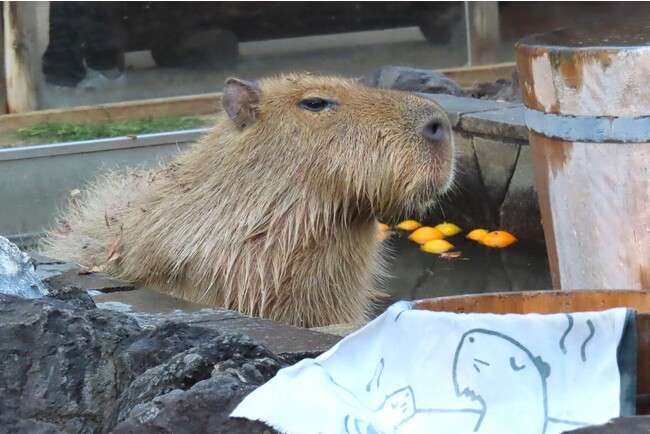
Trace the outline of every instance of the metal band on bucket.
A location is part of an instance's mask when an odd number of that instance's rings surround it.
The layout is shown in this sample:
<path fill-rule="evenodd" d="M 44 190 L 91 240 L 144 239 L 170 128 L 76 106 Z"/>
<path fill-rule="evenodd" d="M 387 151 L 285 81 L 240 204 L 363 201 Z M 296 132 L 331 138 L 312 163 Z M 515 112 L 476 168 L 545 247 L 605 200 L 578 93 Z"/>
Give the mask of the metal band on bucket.
<path fill-rule="evenodd" d="M 650 117 L 599 117 L 562 115 L 547 113 L 524 107 L 524 116 L 526 125 L 530 130 L 547 137 L 560 139 L 575 142 L 620 142 L 641 143 L 650 142 Z"/>

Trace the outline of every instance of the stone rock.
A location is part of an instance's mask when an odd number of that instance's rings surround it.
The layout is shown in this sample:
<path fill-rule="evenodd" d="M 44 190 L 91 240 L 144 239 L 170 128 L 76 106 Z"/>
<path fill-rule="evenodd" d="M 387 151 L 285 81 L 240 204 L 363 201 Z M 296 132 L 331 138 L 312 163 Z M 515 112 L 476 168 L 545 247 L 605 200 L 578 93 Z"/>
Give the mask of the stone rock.
<path fill-rule="evenodd" d="M 98 307 L 118 311 L 134 318 L 143 329 L 150 329 L 160 326 L 166 322 L 173 322 L 199 326 L 203 328 L 217 330 L 222 333 L 245 334 L 263 345 L 286 361 L 293 363 L 308 357 L 314 357 L 328 350 L 341 339 L 338 337 L 308 329 L 291 326 L 285 323 L 252 317 L 222 308 L 209 308 L 204 305 L 193 303 L 151 290 L 142 288 L 132 291 L 125 291 L 100 294 L 93 297 Z"/>
<path fill-rule="evenodd" d="M 140 329 L 132 319 L 97 309 L 88 310 L 67 302 L 50 298 L 29 300 L 3 295 L 0 299 L 0 315 L 2 322 L 0 329 L 0 394 L 3 398 L 0 402 L 0 414 L 7 415 L 15 414 L 23 418 L 51 424 L 60 430 L 76 433 L 102 432 L 109 422 L 110 409 L 115 406 L 115 398 L 124 385 L 115 384 L 116 372 L 112 357 L 120 342 L 139 333 Z"/>
<path fill-rule="evenodd" d="M 63 263 L 47 264 L 34 263 L 36 274 L 41 281 L 44 281 L 48 279 L 57 277 L 65 273 L 70 272 L 74 272 L 78 273 L 85 268 L 75 264 Z"/>
<path fill-rule="evenodd" d="M 57 429 L 53 425 L 36 421 L 19 418 L 14 416 L 2 415 L 0 418 L 0 426 L 2 429 L 2 433 L 7 434 L 67 434 L 69 433 Z"/>
<path fill-rule="evenodd" d="M 36 298 L 41 297 L 47 294 L 47 290 L 35 273 L 33 264 L 28 255 L 20 251 L 18 247 L 7 239 L 0 236 L 0 293 L 12 295 L 27 298 Z"/>
<path fill-rule="evenodd" d="M 121 372 L 133 373 L 132 382 L 129 377 L 122 379 L 130 384 L 118 398 L 117 421 L 125 420 L 136 406 L 153 401 L 159 396 L 174 390 L 186 391 L 197 383 L 225 371 L 238 379 L 240 387 L 249 391 L 270 379 L 284 363 L 269 351 L 246 336 L 222 334 L 217 331 L 180 324 L 171 323 L 139 337 L 122 351 L 118 351 L 118 364 Z M 238 389 L 231 384 L 230 391 Z"/>
<path fill-rule="evenodd" d="M 209 378 L 198 382 L 186 391 L 174 389 L 134 408 L 128 418 L 116 426 L 111 434 L 155 434 L 164 433 L 185 434 L 202 433 L 253 434 L 257 433 L 266 434 L 276 433 L 277 431 L 261 423 L 242 419 L 231 419 L 228 415 L 245 396 L 254 390 L 258 383 L 246 384 L 236 374 L 226 373 L 215 373 Z"/>
<path fill-rule="evenodd" d="M 47 297 L 59 300 L 66 301 L 75 306 L 86 309 L 92 309 L 96 307 L 95 302 L 85 289 L 71 285 L 66 282 L 61 282 L 51 279 L 45 283 L 49 289 L 49 293 Z"/>
<path fill-rule="evenodd" d="M 432 100 L 438 103 L 445 111 L 449 118 L 453 128 L 459 127 L 468 132 L 476 132 L 476 131 L 467 130 L 459 125 L 462 118 L 475 114 L 486 113 L 490 113 L 494 112 L 496 114 L 503 110 L 510 109 L 518 109 L 521 113 L 521 119 L 523 123 L 523 111 L 520 105 L 512 103 L 453 96 L 454 95 L 418 93 L 418 95 Z M 479 133 L 486 128 L 484 126 Z M 527 133 L 523 138 L 527 138 Z"/>
<path fill-rule="evenodd" d="M 567 434 L 646 434 L 650 432 L 650 416 L 633 416 L 629 417 L 622 417 L 613 419 L 604 424 L 585 427 L 565 432 Z"/>
<path fill-rule="evenodd" d="M 499 212 L 500 228 L 512 232 L 518 238 L 537 242 L 544 245 L 545 241 L 543 228 L 534 178 L 530 146 L 521 146 L 515 169 Z"/>
<path fill-rule="evenodd" d="M 474 147 L 480 174 L 483 184 L 490 213 L 493 221 L 499 221 L 498 217 L 500 207 L 504 199 L 517 162 L 519 151 L 519 145 L 515 144 L 511 145 L 502 141 L 497 141 L 476 136 L 473 140 Z"/>
<path fill-rule="evenodd" d="M 459 85 L 441 73 L 429 70 L 398 66 L 384 66 L 365 75 L 361 80 L 366 85 L 376 88 L 439 94 L 440 93 L 454 95 L 460 95 L 461 89 Z"/>
<path fill-rule="evenodd" d="M 223 432 L 262 433 L 274 431 L 259 423 L 229 418 L 230 412 L 247 394 L 268 380 L 285 364 L 284 360 L 244 335 L 223 333 L 215 329 L 179 323 L 166 323 L 152 330 L 143 331 L 134 319 L 120 313 L 96 308 L 85 292 L 78 288 L 67 287 L 58 289 L 47 297 L 33 300 L 0 294 L 0 373 L 0 425 L 4 432 L 50 434 L 102 433 L 115 432 L 218 433 Z"/>
<path fill-rule="evenodd" d="M 508 107 L 503 103 L 494 103 L 503 105 L 493 110 L 486 110 L 478 112 L 467 113 L 461 117 L 460 124 L 460 128 L 467 132 L 524 141 L 528 139 L 528 131 L 525 125 L 523 109 L 522 105 L 516 105 Z"/>

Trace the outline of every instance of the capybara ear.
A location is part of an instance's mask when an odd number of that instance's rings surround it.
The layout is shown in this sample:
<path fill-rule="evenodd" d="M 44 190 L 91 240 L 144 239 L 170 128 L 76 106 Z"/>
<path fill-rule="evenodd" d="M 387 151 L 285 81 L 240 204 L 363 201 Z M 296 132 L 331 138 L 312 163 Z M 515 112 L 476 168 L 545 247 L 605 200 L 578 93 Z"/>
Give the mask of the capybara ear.
<path fill-rule="evenodd" d="M 223 91 L 222 104 L 226 112 L 231 119 L 238 127 L 243 128 L 254 123 L 256 119 L 256 110 L 262 90 L 255 83 L 236 78 L 230 78 L 226 80 L 226 86 Z"/>

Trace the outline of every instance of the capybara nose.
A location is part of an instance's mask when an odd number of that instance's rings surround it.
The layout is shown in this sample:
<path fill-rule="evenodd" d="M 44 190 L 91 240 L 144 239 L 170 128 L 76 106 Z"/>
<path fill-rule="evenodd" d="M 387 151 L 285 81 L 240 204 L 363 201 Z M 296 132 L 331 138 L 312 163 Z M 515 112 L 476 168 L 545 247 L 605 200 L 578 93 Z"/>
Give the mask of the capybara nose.
<path fill-rule="evenodd" d="M 430 141 L 434 141 L 438 142 L 444 139 L 446 135 L 444 123 L 438 119 L 432 119 L 425 124 L 422 129 L 422 134 L 424 138 Z"/>

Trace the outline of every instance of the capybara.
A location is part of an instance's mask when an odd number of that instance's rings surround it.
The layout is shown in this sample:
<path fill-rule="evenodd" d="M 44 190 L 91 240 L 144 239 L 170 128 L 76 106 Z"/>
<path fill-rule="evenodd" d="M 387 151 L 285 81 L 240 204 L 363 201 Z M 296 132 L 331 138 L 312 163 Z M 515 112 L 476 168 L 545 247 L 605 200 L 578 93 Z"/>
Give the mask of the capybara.
<path fill-rule="evenodd" d="M 42 252 L 50 256 L 76 262 L 137 284 L 189 300 L 307 327 L 363 321 L 372 305 L 384 267 L 376 217 L 400 216 L 425 209 L 450 185 L 453 171 L 453 150 L 451 126 L 443 110 L 434 102 L 412 94 L 371 88 L 351 79 L 307 74 L 289 74 L 254 82 L 229 78 L 222 96 L 223 113 L 213 130 L 175 161 L 159 170 L 110 173 L 93 182 L 43 241 Z"/>

